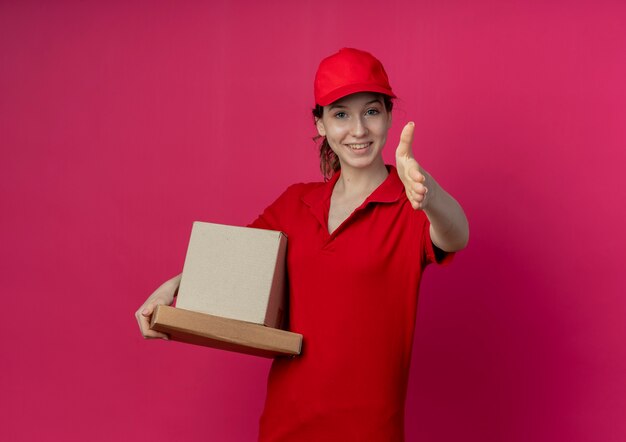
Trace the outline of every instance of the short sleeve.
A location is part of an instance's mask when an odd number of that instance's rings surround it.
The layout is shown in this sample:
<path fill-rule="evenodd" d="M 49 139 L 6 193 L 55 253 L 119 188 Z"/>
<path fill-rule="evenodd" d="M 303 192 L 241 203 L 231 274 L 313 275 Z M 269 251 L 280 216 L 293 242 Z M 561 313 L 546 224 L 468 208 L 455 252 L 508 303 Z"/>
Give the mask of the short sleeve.
<path fill-rule="evenodd" d="M 455 254 L 454 252 L 447 252 L 439 248 L 433 244 L 430 234 L 430 223 L 426 217 L 426 219 L 422 228 L 422 234 L 423 248 L 425 256 L 423 261 L 425 265 L 432 263 L 443 265 L 445 265 L 451 262 Z"/>
<path fill-rule="evenodd" d="M 302 185 L 296 184 L 290 186 L 251 223 L 247 227 L 286 232 L 288 229 L 288 221 L 290 214 L 293 210 L 294 200 L 297 200 L 297 188 Z"/>

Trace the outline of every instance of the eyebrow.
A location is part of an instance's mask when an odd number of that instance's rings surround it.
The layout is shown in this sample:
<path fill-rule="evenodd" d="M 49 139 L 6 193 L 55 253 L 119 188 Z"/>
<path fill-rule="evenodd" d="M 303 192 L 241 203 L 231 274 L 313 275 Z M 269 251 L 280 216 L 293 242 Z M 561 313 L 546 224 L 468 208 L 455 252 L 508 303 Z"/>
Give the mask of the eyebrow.
<path fill-rule="evenodd" d="M 377 99 L 374 99 L 365 103 L 365 106 L 372 105 L 370 104 L 377 103 L 382 104 L 382 100 L 379 98 L 375 98 Z M 346 106 L 342 104 L 331 104 L 329 108 L 329 110 L 332 110 L 336 108 L 346 108 Z"/>

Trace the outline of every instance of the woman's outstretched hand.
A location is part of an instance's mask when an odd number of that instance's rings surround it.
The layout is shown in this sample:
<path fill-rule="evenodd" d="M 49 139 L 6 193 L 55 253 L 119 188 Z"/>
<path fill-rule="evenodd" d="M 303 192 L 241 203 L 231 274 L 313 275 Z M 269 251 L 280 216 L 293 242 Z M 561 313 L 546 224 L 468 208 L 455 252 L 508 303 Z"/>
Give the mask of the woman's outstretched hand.
<path fill-rule="evenodd" d="M 421 168 L 413 156 L 412 145 L 414 130 L 414 123 L 410 122 L 403 128 L 400 138 L 400 142 L 396 151 L 396 165 L 398 174 L 404 185 L 408 199 L 413 208 L 423 210 L 431 223 L 430 234 L 432 242 L 440 249 L 449 252 L 457 251 L 466 247 L 469 237 L 469 228 L 467 219 L 463 210 L 459 203 L 438 184 L 433 177 Z"/>
<path fill-rule="evenodd" d="M 168 339 L 168 335 L 150 329 L 150 320 L 156 306 L 159 305 L 171 305 L 177 292 L 181 278 L 181 274 L 163 283 L 144 303 L 135 313 L 136 318 L 142 335 L 147 339 L 156 339 L 154 338 Z"/>
<path fill-rule="evenodd" d="M 396 151 L 396 165 L 398 174 L 404 185 L 406 194 L 410 203 L 414 209 L 426 209 L 428 201 L 429 176 L 421 168 L 413 156 L 412 145 L 414 130 L 414 122 L 408 122 L 401 132 L 400 141 Z"/>

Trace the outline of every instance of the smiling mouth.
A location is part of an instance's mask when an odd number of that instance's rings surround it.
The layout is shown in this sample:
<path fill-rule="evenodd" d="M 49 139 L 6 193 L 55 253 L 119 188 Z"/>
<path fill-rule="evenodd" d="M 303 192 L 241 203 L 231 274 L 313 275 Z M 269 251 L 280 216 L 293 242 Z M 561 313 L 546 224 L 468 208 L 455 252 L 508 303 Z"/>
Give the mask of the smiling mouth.
<path fill-rule="evenodd" d="M 371 143 L 367 142 L 369 143 L 363 143 L 347 144 L 346 146 L 350 148 L 352 150 L 361 150 L 367 148 Z"/>

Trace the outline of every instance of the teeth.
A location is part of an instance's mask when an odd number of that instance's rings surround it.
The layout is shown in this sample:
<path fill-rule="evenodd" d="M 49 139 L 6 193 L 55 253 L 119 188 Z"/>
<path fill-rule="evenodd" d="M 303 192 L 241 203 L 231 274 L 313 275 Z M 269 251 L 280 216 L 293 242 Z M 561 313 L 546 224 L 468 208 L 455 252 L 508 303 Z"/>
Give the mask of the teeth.
<path fill-rule="evenodd" d="M 358 150 L 363 149 L 369 146 L 370 143 L 361 143 L 359 144 L 348 144 L 347 146 L 352 149 L 354 150 Z"/>

